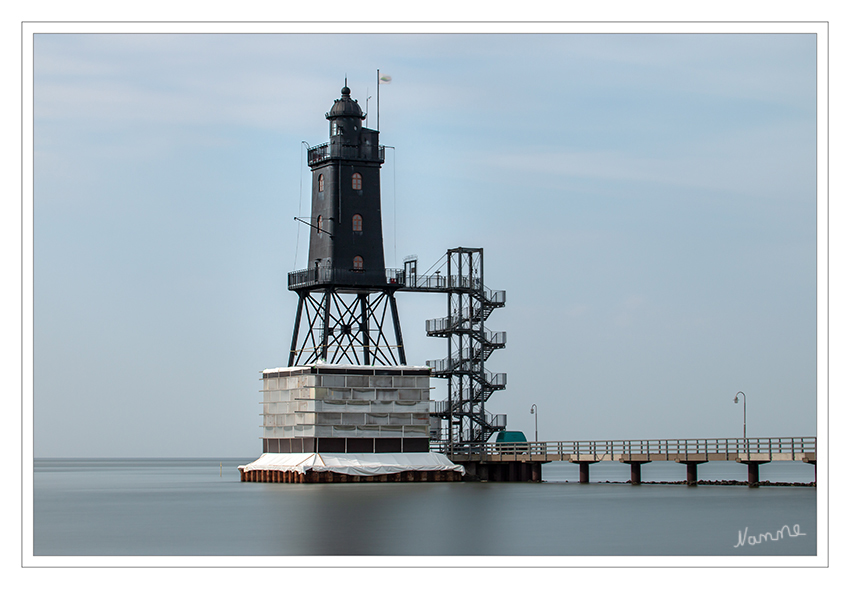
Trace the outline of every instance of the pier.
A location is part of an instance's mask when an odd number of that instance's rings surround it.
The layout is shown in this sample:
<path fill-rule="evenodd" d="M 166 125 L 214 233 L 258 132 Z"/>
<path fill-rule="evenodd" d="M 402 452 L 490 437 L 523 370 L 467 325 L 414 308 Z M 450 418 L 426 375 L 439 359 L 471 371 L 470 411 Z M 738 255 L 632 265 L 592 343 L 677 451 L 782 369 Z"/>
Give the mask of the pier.
<path fill-rule="evenodd" d="M 814 465 L 816 479 L 817 437 L 773 437 L 766 438 L 649 439 L 639 440 L 578 441 L 563 441 L 508 443 L 466 443 L 431 449 L 446 453 L 451 461 L 464 466 L 468 474 L 481 480 L 504 481 L 541 481 L 541 464 L 558 461 L 576 463 L 579 467 L 579 483 L 588 483 L 590 465 L 605 461 L 620 462 L 631 466 L 631 484 L 641 484 L 641 466 L 650 462 L 668 461 L 684 464 L 687 485 L 697 485 L 697 466 L 706 462 L 732 461 L 748 465 L 748 485 L 759 486 L 759 465 L 774 461 L 796 461 Z"/>

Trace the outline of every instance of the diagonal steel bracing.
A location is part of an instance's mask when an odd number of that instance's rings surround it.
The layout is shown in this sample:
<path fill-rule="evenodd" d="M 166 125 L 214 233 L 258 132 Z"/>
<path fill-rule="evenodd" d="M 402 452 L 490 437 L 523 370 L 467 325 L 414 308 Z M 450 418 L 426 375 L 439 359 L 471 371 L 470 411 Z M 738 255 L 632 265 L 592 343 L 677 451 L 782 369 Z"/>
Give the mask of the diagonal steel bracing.
<path fill-rule="evenodd" d="M 359 365 L 398 365 L 404 363 L 404 353 L 393 291 L 343 292 L 330 288 L 322 290 L 301 291 L 289 359 L 290 366 L 324 362 L 333 364 L 344 363 Z M 392 321 L 392 329 L 387 321 Z"/>

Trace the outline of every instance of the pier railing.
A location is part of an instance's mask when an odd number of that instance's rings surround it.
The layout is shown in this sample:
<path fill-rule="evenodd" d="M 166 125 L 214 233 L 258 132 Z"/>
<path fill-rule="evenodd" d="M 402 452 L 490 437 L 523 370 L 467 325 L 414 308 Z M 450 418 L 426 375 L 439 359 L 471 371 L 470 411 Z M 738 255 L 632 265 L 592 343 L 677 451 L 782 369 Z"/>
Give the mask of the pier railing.
<path fill-rule="evenodd" d="M 473 460 L 501 460 L 582 461 L 588 460 L 597 461 L 703 461 L 726 460 L 753 461 L 794 460 L 812 462 L 816 460 L 817 437 L 772 437 L 766 438 L 650 439 L 638 440 L 572 441 L 509 443 L 486 443 L 442 444 L 441 450 L 454 458 L 462 459 L 466 456 Z"/>

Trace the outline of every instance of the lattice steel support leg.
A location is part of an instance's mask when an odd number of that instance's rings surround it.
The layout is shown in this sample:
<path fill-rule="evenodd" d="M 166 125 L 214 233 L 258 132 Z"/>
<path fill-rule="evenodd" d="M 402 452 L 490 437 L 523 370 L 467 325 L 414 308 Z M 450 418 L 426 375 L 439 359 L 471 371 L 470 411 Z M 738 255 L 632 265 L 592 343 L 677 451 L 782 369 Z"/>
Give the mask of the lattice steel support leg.
<path fill-rule="evenodd" d="M 361 329 L 364 361 L 364 365 L 370 365 L 371 360 L 370 359 L 369 332 L 368 309 L 367 294 L 362 293 L 357 296 L 360 302 L 361 320 L 360 331 Z"/>
<path fill-rule="evenodd" d="M 324 294 L 323 303 L 323 324 L 321 349 L 320 354 L 320 358 L 323 362 L 327 362 L 328 352 L 329 326 L 329 319 L 332 291 L 331 289 L 327 289 Z"/>
<path fill-rule="evenodd" d="M 398 313 L 396 301 L 393 293 L 389 292 L 388 294 L 391 310 L 397 345 L 399 354 L 399 360 L 401 365 L 406 365 L 406 357 L 403 344 L 401 328 Z"/>
<path fill-rule="evenodd" d="M 304 303 L 305 293 L 299 293 L 299 298 L 296 315 L 288 362 L 288 366 L 293 366 L 296 358 L 296 349 L 299 332 L 300 320 Z"/>

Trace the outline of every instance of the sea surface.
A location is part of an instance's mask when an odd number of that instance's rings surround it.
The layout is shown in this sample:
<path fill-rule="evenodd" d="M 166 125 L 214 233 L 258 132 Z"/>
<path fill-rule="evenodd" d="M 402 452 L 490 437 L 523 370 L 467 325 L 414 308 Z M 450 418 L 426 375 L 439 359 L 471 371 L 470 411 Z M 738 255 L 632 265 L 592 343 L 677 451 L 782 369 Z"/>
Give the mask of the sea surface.
<path fill-rule="evenodd" d="M 240 483 L 237 467 L 255 459 L 37 459 L 34 465 L 33 552 L 35 556 L 367 555 L 384 556 L 598 555 L 603 556 L 816 555 L 816 489 L 811 487 L 770 487 L 664 484 L 629 485 L 629 466 L 616 463 L 590 465 L 591 484 L 578 484 L 578 465 L 554 463 L 543 466 L 544 483 L 500 483 L 490 482 L 428 483 L 286 484 Z M 811 465 L 772 463 L 760 467 L 761 481 L 811 482 L 815 474 Z M 700 464 L 699 480 L 746 480 L 746 467 L 735 463 Z M 683 464 L 651 463 L 642 468 L 643 481 L 681 481 L 686 477 Z M 746 539 L 766 533 L 777 539 L 752 544 Z"/>

